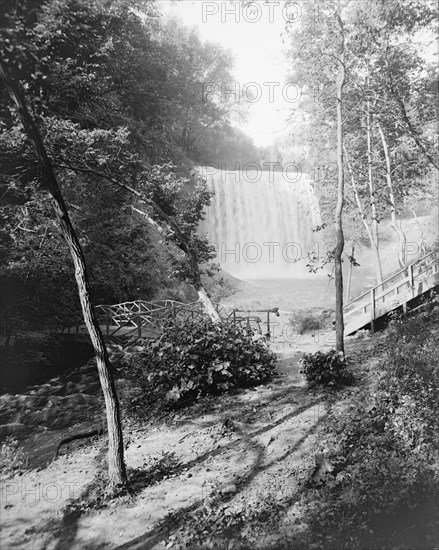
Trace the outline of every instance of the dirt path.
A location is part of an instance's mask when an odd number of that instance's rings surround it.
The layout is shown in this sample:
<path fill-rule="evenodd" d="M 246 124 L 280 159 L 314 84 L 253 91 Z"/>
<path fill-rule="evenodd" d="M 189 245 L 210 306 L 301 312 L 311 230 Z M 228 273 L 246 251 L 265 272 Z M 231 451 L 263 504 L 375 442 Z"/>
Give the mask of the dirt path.
<path fill-rule="evenodd" d="M 301 352 L 283 353 L 279 363 L 279 375 L 270 385 L 219 398 L 208 414 L 195 416 L 190 410 L 175 416 L 171 425 L 126 429 L 126 462 L 134 478 L 135 495 L 117 500 L 109 506 L 85 515 L 63 514 L 63 508 L 69 500 L 77 500 L 95 478 L 102 457 L 96 445 L 60 458 L 45 469 L 28 471 L 9 480 L 3 485 L 1 547 L 35 550 L 44 549 L 78 549 L 116 548 L 121 549 L 171 548 L 173 532 L 185 524 L 185 515 L 201 507 L 207 509 L 218 499 L 232 510 L 256 505 L 261 498 L 286 499 L 294 496 L 298 479 L 304 471 L 312 470 L 314 463 L 315 431 L 325 414 L 323 394 L 308 392 L 298 366 Z M 174 519 L 169 519 L 169 513 L 175 513 Z"/>

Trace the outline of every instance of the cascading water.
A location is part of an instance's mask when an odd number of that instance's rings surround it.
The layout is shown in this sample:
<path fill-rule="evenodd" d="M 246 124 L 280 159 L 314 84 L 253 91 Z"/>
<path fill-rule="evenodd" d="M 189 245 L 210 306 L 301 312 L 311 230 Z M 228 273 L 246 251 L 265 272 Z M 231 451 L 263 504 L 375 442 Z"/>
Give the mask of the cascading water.
<path fill-rule="evenodd" d="M 210 243 L 217 247 L 217 261 L 224 270 L 241 279 L 256 278 L 263 279 L 301 277 L 308 277 L 307 255 L 315 241 L 314 228 L 321 223 L 318 203 L 313 191 L 309 176 L 299 173 L 295 174 L 271 171 L 226 171 L 204 168 L 202 173 L 214 195 L 211 204 L 206 213 L 206 218 L 200 226 L 201 232 L 206 233 Z"/>

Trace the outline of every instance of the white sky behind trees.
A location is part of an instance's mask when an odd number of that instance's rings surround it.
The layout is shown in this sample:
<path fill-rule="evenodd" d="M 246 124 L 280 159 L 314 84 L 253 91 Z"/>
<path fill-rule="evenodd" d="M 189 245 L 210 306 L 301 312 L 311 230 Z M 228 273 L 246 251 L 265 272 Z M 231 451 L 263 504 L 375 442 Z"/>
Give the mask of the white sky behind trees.
<path fill-rule="evenodd" d="M 255 0 L 246 8 L 240 0 L 159 0 L 158 6 L 161 13 L 177 16 L 188 26 L 197 28 L 202 40 L 215 42 L 232 51 L 235 59 L 233 74 L 242 91 L 245 85 L 256 84 L 249 86 L 250 94 L 259 91 L 260 96 L 258 100 L 249 104 L 249 117 L 245 123 L 239 123 L 239 127 L 249 135 L 257 145 L 271 145 L 279 135 L 285 134 L 287 127 L 287 117 L 295 102 L 297 90 L 294 86 L 286 87 L 288 68 L 282 38 L 288 18 L 292 25 L 299 24 L 301 13 L 297 11 L 298 2 L 286 7 L 284 0 Z M 416 34 L 412 39 L 420 55 L 430 63 L 438 62 L 438 46 L 436 38 L 430 33 L 423 31 Z M 435 0 L 424 0 L 433 4 Z"/>
<path fill-rule="evenodd" d="M 242 91 L 246 84 L 256 83 L 248 87 L 249 94 L 259 92 L 260 98 L 249 106 L 249 116 L 247 122 L 239 124 L 240 128 L 253 138 L 256 145 L 270 145 L 279 134 L 284 132 L 287 126 L 286 121 L 291 104 L 283 98 L 283 91 L 294 100 L 295 88 L 284 90 L 288 66 L 283 51 L 282 34 L 285 28 L 285 16 L 296 14 L 283 11 L 283 2 L 273 2 L 271 7 L 262 1 L 255 3 L 258 7 L 244 8 L 239 0 L 231 3 L 227 0 L 222 1 L 194 0 L 160 0 L 158 7 L 163 14 L 177 15 L 186 25 L 196 27 L 203 40 L 219 43 L 223 47 L 231 50 L 235 59 L 233 74 Z M 278 83 L 278 86 L 264 83 Z"/>

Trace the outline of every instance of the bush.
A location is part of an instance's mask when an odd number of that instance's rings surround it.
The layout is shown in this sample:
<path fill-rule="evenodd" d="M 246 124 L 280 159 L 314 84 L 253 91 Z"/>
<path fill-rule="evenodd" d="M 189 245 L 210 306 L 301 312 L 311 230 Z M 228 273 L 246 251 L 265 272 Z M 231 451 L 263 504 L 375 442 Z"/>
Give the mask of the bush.
<path fill-rule="evenodd" d="M 319 351 L 313 354 L 304 354 L 301 360 L 301 368 L 300 372 L 304 374 L 308 382 L 315 382 L 322 385 L 333 386 L 352 382 L 353 376 L 348 370 L 348 362 L 343 353 L 331 350 L 325 353 Z"/>
<path fill-rule="evenodd" d="M 126 367 L 126 375 L 141 383 L 149 402 L 165 399 L 171 402 L 181 401 L 185 403 L 192 402 L 205 394 L 218 394 L 233 388 L 255 386 L 270 379 L 274 372 L 276 357 L 263 343 L 254 339 L 253 331 L 229 324 L 215 325 L 209 320 L 198 322 L 190 322 L 178 323 L 166 329 L 163 335 L 157 340 L 146 344 L 144 350 L 131 356 Z"/>
<path fill-rule="evenodd" d="M 291 317 L 289 321 L 290 324 L 298 334 L 302 335 L 306 333 L 319 330 L 323 327 L 323 323 L 321 319 L 315 314 L 305 310 L 300 310 L 294 313 L 294 317 Z"/>

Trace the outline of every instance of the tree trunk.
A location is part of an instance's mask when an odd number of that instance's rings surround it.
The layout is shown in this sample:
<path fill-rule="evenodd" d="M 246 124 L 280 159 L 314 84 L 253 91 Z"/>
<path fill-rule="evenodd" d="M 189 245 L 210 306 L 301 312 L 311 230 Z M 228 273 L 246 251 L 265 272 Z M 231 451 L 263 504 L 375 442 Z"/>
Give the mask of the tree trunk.
<path fill-rule="evenodd" d="M 349 264 L 348 279 L 346 293 L 346 302 L 349 302 L 350 293 L 352 276 L 353 264 L 351 260 Z M 354 258 L 355 248 L 354 244 L 353 246 L 352 244 L 351 256 L 352 260 Z"/>
<path fill-rule="evenodd" d="M 369 100 L 366 101 L 366 122 L 367 144 L 368 181 L 369 185 L 369 191 L 371 211 L 372 223 L 373 249 L 376 273 L 377 284 L 381 284 L 383 280 L 382 267 L 379 252 L 379 241 L 378 222 L 376 208 L 374 184 L 373 180 L 372 159 L 372 145 L 371 124 L 370 107 Z"/>
<path fill-rule="evenodd" d="M 128 484 L 124 460 L 124 451 L 118 399 L 107 352 L 89 295 L 89 287 L 84 256 L 78 239 L 69 217 L 66 205 L 39 132 L 26 106 L 24 96 L 20 88 L 9 77 L 3 64 L 0 62 L 0 77 L 3 81 L 14 104 L 25 131 L 29 138 L 41 166 L 46 186 L 52 199 L 54 210 L 60 225 L 62 233 L 68 245 L 73 260 L 78 291 L 84 319 L 95 353 L 98 371 L 105 401 L 107 421 L 109 447 L 108 454 L 108 466 L 109 484 L 111 489 Z"/>
<path fill-rule="evenodd" d="M 338 175 L 337 203 L 335 213 L 336 246 L 334 256 L 335 267 L 336 315 L 336 350 L 344 354 L 344 329 L 343 306 L 343 284 L 342 261 L 342 255 L 344 247 L 344 236 L 342 222 L 342 217 L 344 202 L 344 177 L 343 154 L 343 122 L 342 118 L 343 110 L 343 89 L 345 82 L 345 72 L 344 31 L 340 17 L 338 18 L 341 29 L 341 39 L 340 72 L 337 81 L 337 90 L 336 94 L 337 102 L 337 153 Z"/>
<path fill-rule="evenodd" d="M 372 231 L 367 221 L 366 216 L 363 209 L 359 195 L 358 190 L 352 168 L 349 159 L 346 148 L 344 146 L 344 150 L 346 161 L 351 178 L 351 183 L 357 207 L 370 242 L 372 250 L 374 245 Z"/>
<path fill-rule="evenodd" d="M 405 259 L 406 238 L 404 233 L 401 228 L 397 223 L 395 199 L 391 171 L 391 165 L 387 142 L 384 133 L 380 124 L 378 124 L 378 129 L 382 143 L 385 157 L 386 167 L 386 180 L 389 191 L 389 196 L 391 220 L 391 225 L 397 236 L 398 240 L 398 261 L 401 269 L 407 267 Z"/>
<path fill-rule="evenodd" d="M 198 298 L 202 304 L 210 318 L 215 322 L 220 322 L 220 316 L 218 312 L 213 305 L 213 304 L 204 287 L 202 286 L 197 289 Z"/>
<path fill-rule="evenodd" d="M 417 225 L 420 232 L 421 242 L 421 256 L 425 256 L 426 252 L 426 243 L 425 241 L 423 229 L 420 223 L 414 208 L 411 209 L 412 213 Z"/>
<path fill-rule="evenodd" d="M 192 275 L 192 283 L 203 306 L 207 314 L 214 323 L 220 322 L 221 320 L 220 316 L 213 304 L 207 292 L 202 283 L 198 260 L 188 241 L 176 226 L 174 222 L 165 220 L 170 218 L 162 211 L 163 213 L 165 223 L 173 230 L 175 235 L 179 242 L 179 247 L 187 256 L 190 263 Z M 164 233 L 163 229 L 145 212 L 132 206 L 132 209 L 144 216 L 160 233 Z M 134 193 L 145 202 L 149 200 L 136 190 L 130 188 L 133 193 Z M 127 187 L 123 184 L 117 184 L 125 187 Z"/>

